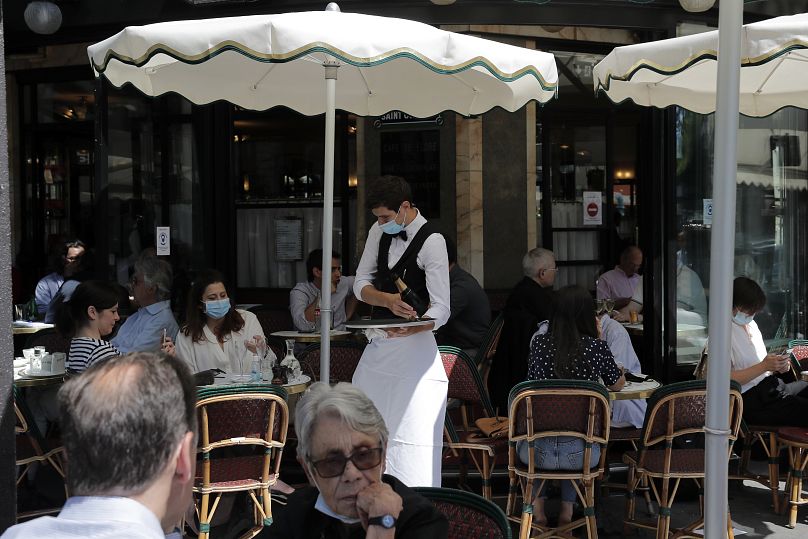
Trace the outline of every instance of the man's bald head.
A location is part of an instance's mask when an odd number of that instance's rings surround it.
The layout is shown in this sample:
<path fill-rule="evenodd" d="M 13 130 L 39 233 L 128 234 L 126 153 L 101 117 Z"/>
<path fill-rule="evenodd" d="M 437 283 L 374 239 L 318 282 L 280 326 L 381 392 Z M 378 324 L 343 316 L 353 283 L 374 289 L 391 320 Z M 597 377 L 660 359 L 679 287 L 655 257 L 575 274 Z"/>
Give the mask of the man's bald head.
<path fill-rule="evenodd" d="M 637 273 L 643 262 L 643 253 L 637 246 L 628 246 L 622 252 L 620 258 L 620 267 L 628 277 L 630 277 Z"/>

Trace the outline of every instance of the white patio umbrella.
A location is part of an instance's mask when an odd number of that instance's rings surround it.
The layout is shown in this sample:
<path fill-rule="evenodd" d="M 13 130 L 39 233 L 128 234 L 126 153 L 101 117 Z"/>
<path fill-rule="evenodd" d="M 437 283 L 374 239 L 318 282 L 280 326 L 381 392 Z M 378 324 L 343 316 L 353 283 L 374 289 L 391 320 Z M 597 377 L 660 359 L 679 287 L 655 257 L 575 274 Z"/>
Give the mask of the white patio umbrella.
<path fill-rule="evenodd" d="M 719 31 L 704 33 L 616 48 L 594 67 L 595 92 L 602 91 L 616 103 L 629 99 L 640 105 L 662 107 L 677 105 L 698 113 L 710 113 L 716 111 L 716 94 L 718 67 Z M 808 108 L 808 13 L 775 18 L 743 26 L 741 33 L 740 62 L 740 113 L 751 116 L 766 116 L 787 105 Z"/>
<path fill-rule="evenodd" d="M 786 106 L 808 107 L 808 14 L 782 17 L 742 26 L 743 0 L 721 0 L 719 14 L 719 30 L 690 36 L 616 48 L 593 68 L 595 91 L 604 93 L 616 103 L 630 99 L 641 105 L 661 107 L 677 105 L 699 113 L 716 113 L 713 207 L 713 224 L 711 235 L 709 330 L 710 356 L 719 359 L 708 363 L 708 395 L 706 425 L 705 537 L 726 537 L 727 484 L 728 393 L 730 337 L 736 189 L 738 112 L 752 116 L 764 116 Z"/>
<path fill-rule="evenodd" d="M 326 114 L 323 233 L 323 268 L 330 267 L 332 244 L 334 140 L 334 112 L 340 109 L 360 115 L 380 115 L 396 109 L 421 118 L 450 109 L 464 115 L 481 114 L 496 106 L 513 112 L 533 100 L 544 102 L 556 95 L 557 73 L 553 55 L 470 36 L 443 31 L 428 25 L 407 20 L 340 12 L 333 2 L 323 11 L 170 22 L 129 28 L 87 49 L 96 76 L 103 76 L 117 88 L 129 82 L 150 97 L 173 91 L 200 105 L 223 99 L 247 109 L 263 110 L 282 104 L 308 115 Z M 331 297 L 322 295 L 321 380 L 329 380 L 329 332 L 331 316 Z"/>

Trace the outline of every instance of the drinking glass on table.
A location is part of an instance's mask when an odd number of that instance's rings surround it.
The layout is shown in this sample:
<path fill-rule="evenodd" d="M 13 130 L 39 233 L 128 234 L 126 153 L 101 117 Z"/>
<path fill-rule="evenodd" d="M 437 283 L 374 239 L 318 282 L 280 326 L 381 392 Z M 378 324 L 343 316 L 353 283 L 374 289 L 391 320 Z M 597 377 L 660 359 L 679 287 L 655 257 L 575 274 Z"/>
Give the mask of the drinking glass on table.
<path fill-rule="evenodd" d="M 610 315 L 610 317 L 613 310 L 614 310 L 615 304 L 615 300 L 612 298 L 608 298 L 604 300 L 605 303 L 606 313 Z"/>
<path fill-rule="evenodd" d="M 605 304 L 605 300 L 601 299 L 597 299 L 596 302 L 596 313 L 598 316 L 602 315 L 605 311 L 606 308 Z"/>

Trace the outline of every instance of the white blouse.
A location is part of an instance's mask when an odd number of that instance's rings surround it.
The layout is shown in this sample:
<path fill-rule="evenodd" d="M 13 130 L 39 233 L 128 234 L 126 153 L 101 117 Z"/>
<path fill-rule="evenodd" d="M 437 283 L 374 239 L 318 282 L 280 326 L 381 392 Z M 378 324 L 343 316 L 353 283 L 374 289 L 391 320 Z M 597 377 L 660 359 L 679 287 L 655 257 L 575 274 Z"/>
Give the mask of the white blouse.
<path fill-rule="evenodd" d="M 203 326 L 203 339 L 198 342 L 192 342 L 192 338 L 181 330 L 177 336 L 176 349 L 177 356 L 183 360 L 194 373 L 216 368 L 232 374 L 240 372 L 240 361 L 243 362 L 244 373 L 250 372 L 252 357 L 252 353 L 245 347 L 245 341 L 257 335 L 264 337 L 264 332 L 256 316 L 251 311 L 237 310 L 246 322 L 240 331 L 231 333 L 226 337 L 222 346 L 220 346 L 215 335 L 207 326 Z M 267 353 L 268 357 L 276 358 L 271 349 Z"/>
<path fill-rule="evenodd" d="M 766 348 L 760 331 L 755 321 L 753 321 L 744 326 L 736 324 L 733 320 L 732 325 L 730 358 L 732 371 L 741 370 L 759 364 L 767 354 Z M 742 393 L 754 387 L 767 376 L 772 373 L 767 371 L 742 385 Z"/>

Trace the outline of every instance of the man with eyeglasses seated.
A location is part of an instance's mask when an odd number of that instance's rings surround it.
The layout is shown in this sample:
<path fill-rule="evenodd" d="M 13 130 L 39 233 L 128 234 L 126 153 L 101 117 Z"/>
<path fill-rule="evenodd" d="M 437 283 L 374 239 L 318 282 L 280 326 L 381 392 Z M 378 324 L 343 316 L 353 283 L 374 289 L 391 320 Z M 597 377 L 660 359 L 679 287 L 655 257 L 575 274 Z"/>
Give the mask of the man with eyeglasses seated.
<path fill-rule="evenodd" d="M 348 383 L 339 383 L 332 387 L 323 381 L 312 385 L 297 404 L 295 415 L 295 425 L 298 441 L 297 451 L 298 459 L 312 485 L 289 496 L 287 506 L 276 511 L 276 521 L 262 532 L 261 537 L 292 539 L 371 538 L 432 539 L 448 537 L 448 521 L 429 501 L 406 486 L 394 477 L 383 473 L 388 435 L 388 430 L 377 408 L 362 391 Z"/>
<path fill-rule="evenodd" d="M 315 322 L 315 313 L 319 307 L 324 282 L 328 282 L 332 301 L 332 329 L 344 330 L 346 321 L 351 319 L 357 307 L 357 300 L 353 293 L 354 277 L 350 276 L 343 277 L 341 271 L 340 254 L 332 251 L 330 274 L 322 272 L 322 249 L 316 249 L 309 254 L 306 262 L 308 281 L 299 283 L 290 291 L 290 310 L 295 328 L 299 331 L 313 331 L 318 329 Z"/>
<path fill-rule="evenodd" d="M 172 312 L 170 303 L 172 276 L 171 266 L 165 260 L 161 260 L 155 255 L 145 251 L 135 263 L 133 276 L 130 283 L 131 291 L 138 308 L 137 312 L 127 318 L 111 342 L 123 353 L 142 351 L 156 352 L 161 350 L 164 340 L 176 341 L 179 328 Z"/>

